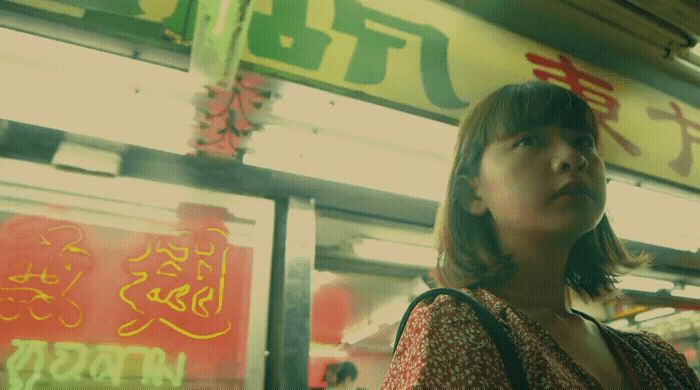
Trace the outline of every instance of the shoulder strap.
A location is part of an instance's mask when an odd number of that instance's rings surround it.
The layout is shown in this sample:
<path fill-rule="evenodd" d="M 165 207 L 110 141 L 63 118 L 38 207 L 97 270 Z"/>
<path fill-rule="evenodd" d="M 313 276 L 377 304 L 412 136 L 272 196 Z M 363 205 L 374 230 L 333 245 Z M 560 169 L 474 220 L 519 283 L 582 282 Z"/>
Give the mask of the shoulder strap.
<path fill-rule="evenodd" d="M 459 290 L 448 288 L 435 288 L 427 291 L 421 294 L 413 300 L 404 314 L 398 329 L 393 348 L 395 352 L 404 329 L 410 314 L 417 304 L 426 299 L 433 299 L 440 295 L 448 295 L 460 302 L 464 302 L 470 305 L 479 321 L 494 342 L 504 364 L 508 379 L 511 384 L 513 389 L 528 389 L 528 384 L 526 375 L 516 347 L 512 340 L 503 326 L 481 303 L 469 295 Z"/>

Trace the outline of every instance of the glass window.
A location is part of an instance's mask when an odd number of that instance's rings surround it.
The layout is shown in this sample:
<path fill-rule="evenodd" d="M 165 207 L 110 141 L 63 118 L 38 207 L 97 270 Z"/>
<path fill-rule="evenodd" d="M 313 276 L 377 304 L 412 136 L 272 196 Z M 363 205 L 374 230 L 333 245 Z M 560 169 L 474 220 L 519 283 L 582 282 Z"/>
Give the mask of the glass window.
<path fill-rule="evenodd" d="M 430 249 L 431 235 L 429 228 L 356 217 L 320 210 L 317 222 L 317 247 L 316 264 L 311 279 L 311 319 L 310 323 L 311 339 L 309 363 L 309 388 L 324 388 L 334 381 L 352 380 L 352 372 L 356 370 L 355 384 L 361 389 L 376 389 L 380 387 L 391 359 L 395 335 L 404 312 L 413 298 L 428 288 L 424 278 L 435 258 Z M 409 253 L 412 248 L 418 255 Z"/>
<path fill-rule="evenodd" d="M 50 166 L 0 158 L 0 254 L 0 388 L 108 388 L 116 386 L 133 389 L 160 387 L 206 388 L 219 387 L 242 389 L 246 381 L 256 381 L 262 386 L 262 377 L 249 378 L 262 367 L 266 332 L 267 301 L 270 268 L 273 202 L 195 188 L 120 177 L 101 177 L 60 170 Z M 252 295 L 257 305 L 250 305 Z"/>

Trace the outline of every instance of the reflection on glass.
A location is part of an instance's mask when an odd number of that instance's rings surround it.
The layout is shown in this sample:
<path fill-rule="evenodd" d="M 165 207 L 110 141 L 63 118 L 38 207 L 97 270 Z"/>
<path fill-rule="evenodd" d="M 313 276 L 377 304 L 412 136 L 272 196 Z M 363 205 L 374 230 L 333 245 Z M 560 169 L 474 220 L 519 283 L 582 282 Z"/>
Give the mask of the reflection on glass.
<path fill-rule="evenodd" d="M 361 389 L 379 389 L 391 359 L 394 339 L 400 321 L 411 300 L 421 292 L 427 290 L 428 286 L 419 278 L 399 278 L 343 272 L 316 271 L 312 272 L 311 333 L 311 342 L 309 355 L 309 388 L 314 389 L 326 389 L 329 367 L 342 362 L 351 362 L 357 369 L 358 373 L 355 384 Z"/>

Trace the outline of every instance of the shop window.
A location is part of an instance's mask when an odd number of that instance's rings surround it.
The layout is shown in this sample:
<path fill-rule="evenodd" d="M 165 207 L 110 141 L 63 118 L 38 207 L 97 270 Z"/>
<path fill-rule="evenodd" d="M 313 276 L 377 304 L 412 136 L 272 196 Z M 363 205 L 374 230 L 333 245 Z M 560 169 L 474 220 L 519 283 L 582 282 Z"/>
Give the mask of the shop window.
<path fill-rule="evenodd" d="M 250 347 L 249 339 L 264 337 L 265 322 L 252 324 L 267 315 L 266 303 L 258 311 L 251 303 L 251 295 L 258 290 L 267 291 L 271 248 L 272 202 L 134 179 L 97 177 L 58 170 L 50 166 L 3 159 L 2 166 L 7 169 L 0 178 L 0 378 L 0 388 L 118 388 L 141 389 L 164 387 L 243 389 L 251 364 L 264 364 L 251 358 L 251 354 L 262 357 L 264 346 Z M 256 302 L 267 302 L 264 296 L 256 296 Z M 263 333 L 251 335 L 252 329 L 263 329 Z"/>
<path fill-rule="evenodd" d="M 309 388 L 314 389 L 323 389 L 336 378 L 336 371 L 348 361 L 357 370 L 356 385 L 361 389 L 376 389 L 380 387 L 392 358 L 393 342 L 402 316 L 413 298 L 429 288 L 425 281 L 429 266 L 435 259 L 429 251 L 431 233 L 429 228 L 391 223 L 386 221 L 361 219 L 321 211 L 317 224 L 317 252 L 315 269 L 311 276 L 311 315 L 310 322 L 311 342 L 309 352 Z M 400 243 L 414 245 L 418 248 L 425 248 L 422 260 L 396 257 L 396 251 L 402 251 Z M 352 370 L 345 368 L 341 376 Z M 358 249 L 358 241 L 364 246 Z"/>

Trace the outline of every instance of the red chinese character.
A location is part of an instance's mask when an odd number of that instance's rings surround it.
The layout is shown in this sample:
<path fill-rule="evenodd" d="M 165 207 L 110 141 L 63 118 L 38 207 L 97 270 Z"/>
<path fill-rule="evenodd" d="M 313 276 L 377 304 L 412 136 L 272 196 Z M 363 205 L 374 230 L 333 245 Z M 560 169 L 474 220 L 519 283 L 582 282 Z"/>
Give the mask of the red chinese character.
<path fill-rule="evenodd" d="M 613 97 L 600 90 L 613 91 L 613 86 L 606 81 L 577 69 L 567 56 L 559 55 L 559 63 L 532 53 L 527 53 L 526 58 L 533 63 L 551 69 L 558 70 L 557 74 L 541 69 L 533 69 L 533 75 L 543 81 L 555 80 L 568 85 L 572 91 L 590 104 L 599 126 L 608 132 L 622 147 L 625 151 L 634 156 L 641 155 L 641 150 L 627 138 L 612 128 L 608 122 L 617 122 L 620 107 L 620 103 Z M 581 84 L 581 80 L 598 89 L 595 89 Z"/>
<path fill-rule="evenodd" d="M 693 162 L 691 144 L 696 143 L 700 143 L 700 137 L 690 134 L 689 127 L 700 132 L 700 124 L 691 121 L 684 117 L 678 104 L 674 102 L 669 102 L 674 112 L 666 112 L 650 107 L 647 108 L 647 113 L 652 120 L 671 120 L 676 122 L 680 125 L 682 138 L 681 139 L 682 145 L 680 153 L 677 157 L 668 164 L 674 171 L 682 176 L 687 177 L 690 173 L 691 167 Z"/>

